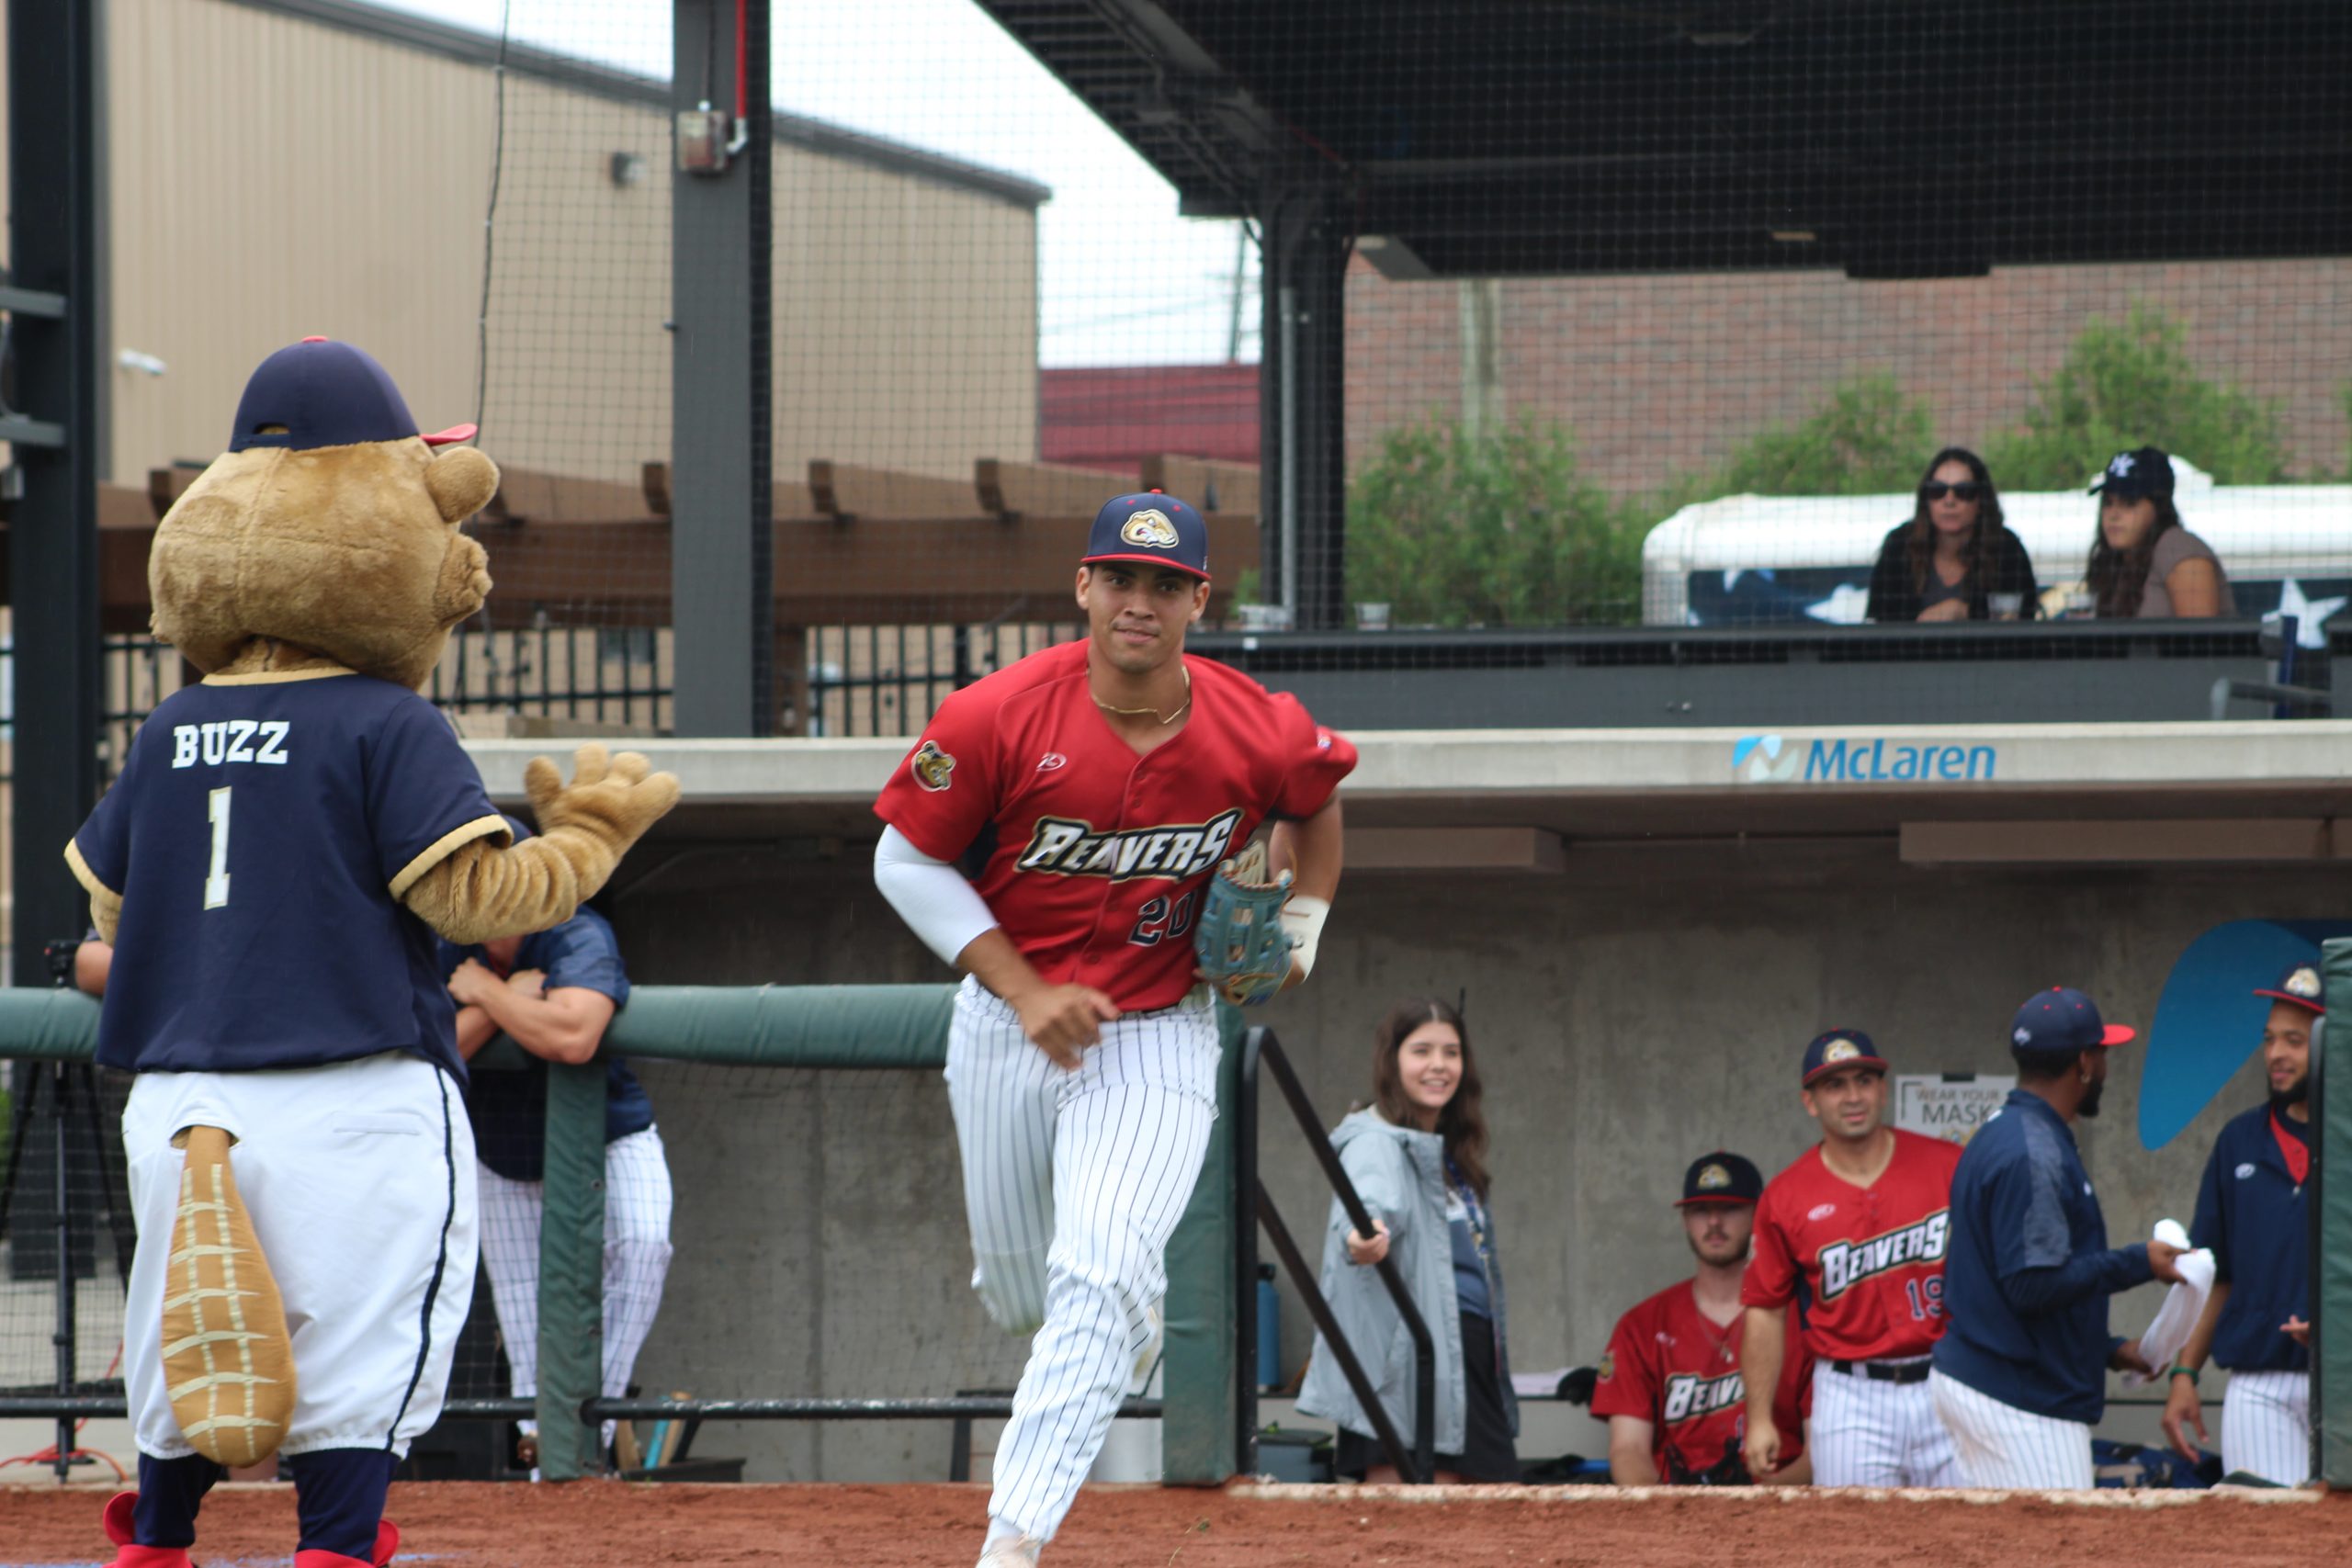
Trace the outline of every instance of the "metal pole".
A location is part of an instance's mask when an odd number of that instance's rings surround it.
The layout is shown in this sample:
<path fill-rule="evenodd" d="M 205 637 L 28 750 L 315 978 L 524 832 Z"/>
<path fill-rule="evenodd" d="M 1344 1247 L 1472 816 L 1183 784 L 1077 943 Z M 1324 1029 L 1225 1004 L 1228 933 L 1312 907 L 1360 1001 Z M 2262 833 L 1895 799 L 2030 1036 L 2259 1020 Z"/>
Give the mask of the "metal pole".
<path fill-rule="evenodd" d="M 725 115 L 723 129 L 694 143 L 682 130 L 673 181 L 672 618 L 675 629 L 674 729 L 681 736 L 753 737 L 769 735 L 775 726 L 771 367 L 771 126 L 766 42 L 769 0 L 673 0 L 673 107 L 683 126 Z"/>
<path fill-rule="evenodd" d="M 51 1087 L 54 1147 L 52 1153 L 55 1201 L 56 1329 L 53 1337 L 56 1359 L 56 1392 L 62 1399 L 73 1395 L 76 1380 L 75 1325 L 75 1291 L 67 1140 L 70 1121 L 67 1101 L 70 1065 L 61 1061 L 51 1064 Z M 76 1427 L 73 1417 L 62 1412 L 57 1416 L 53 1470 L 61 1483 L 69 1478 Z"/>
<path fill-rule="evenodd" d="M 1298 570 L 1298 448 L 1296 334 L 1296 289 L 1285 281 L 1279 289 L 1278 317 L 1280 336 L 1279 374 L 1280 401 L 1280 505 L 1281 573 L 1279 599 L 1292 627 L 1297 626 Z"/>
<path fill-rule="evenodd" d="M 102 4 L 8 0 L 6 69 L 9 198 L 8 271 L 0 306 L 7 310 L 11 362 L 0 382 L 0 438 L 10 442 L 20 492 L 12 503 L 9 530 L 15 740 L 12 976 L 17 985 L 38 985 L 43 942 L 83 929 L 87 918 L 80 890 L 59 863 L 64 846 L 96 800 L 99 781 L 96 750 L 101 700 L 96 517 L 99 465 L 96 321 L 102 297 L 97 279 L 97 38 L 106 9 Z"/>

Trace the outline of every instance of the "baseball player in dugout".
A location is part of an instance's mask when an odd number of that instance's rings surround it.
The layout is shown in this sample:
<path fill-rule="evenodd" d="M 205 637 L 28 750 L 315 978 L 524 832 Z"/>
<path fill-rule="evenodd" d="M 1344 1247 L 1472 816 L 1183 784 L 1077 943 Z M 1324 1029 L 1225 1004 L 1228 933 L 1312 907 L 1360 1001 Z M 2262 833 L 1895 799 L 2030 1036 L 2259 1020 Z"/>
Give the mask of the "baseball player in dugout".
<path fill-rule="evenodd" d="M 1609 1422 L 1611 1478 L 1620 1485 L 1748 1484 L 1753 1479 L 1744 1458 L 1746 1395 L 1741 1363 L 1744 1316 L 1741 1289 L 1749 1257 L 1756 1206 L 1765 1186 L 1758 1168 L 1740 1156 L 1721 1151 L 1700 1157 L 1687 1169 L 1677 1210 L 1698 1271 L 1642 1302 L 1621 1318 L 1599 1368 L 1590 1413 Z M 1811 1359 L 1792 1323 L 1772 1403 L 1781 1437 L 1780 1469 L 1761 1478 L 1767 1485 L 1804 1484 L 1812 1479 L 1812 1466 L 1801 1439 L 1810 1404 Z"/>
<path fill-rule="evenodd" d="M 2216 1280 L 2200 1318 L 2171 1368 L 2164 1428 L 2176 1448 L 2192 1461 L 2199 1456 L 2187 1431 L 2207 1438 L 2198 1384 L 2208 1358 L 2230 1371 L 2222 1415 L 2221 1450 L 2225 1472 L 2249 1474 L 2283 1486 L 2308 1480 L 2311 1467 L 2310 1369 L 2307 1320 L 2310 1260 L 2306 1194 L 2312 1161 L 2308 1096 L 2312 1038 L 2324 1015 L 2322 977 L 2315 964 L 2296 964 L 2258 995 L 2271 1000 L 2260 1046 L 2268 1081 L 2268 1100 L 2231 1120 L 2218 1135 L 2199 1189 L 2190 1242 L 2213 1253 Z"/>
<path fill-rule="evenodd" d="M 997 1455 L 983 1568 L 1032 1564 L 1062 1521 L 1125 1395 L 1148 1381 L 1160 1338 L 1165 1248 L 1200 1171 L 1214 1115 L 1219 1039 L 1212 987 L 1235 1002 L 1259 1001 L 1307 978 L 1341 868 L 1341 824 L 1336 788 L 1356 761 L 1352 746 L 1317 725 L 1296 701 L 1182 649 L 1211 595 L 1206 526 L 1192 506 L 1158 491 L 1115 497 L 1098 512 L 1075 581 L 1088 637 L 1035 653 L 949 696 L 879 795 L 876 886 L 925 944 L 967 975 L 955 1004 L 946 1074 L 961 1153 L 977 1292 L 1000 1326 L 1035 1337 Z M 1271 818 L 1271 882 L 1246 875 L 1245 899 L 1287 886 L 1288 902 L 1261 923 L 1283 949 L 1280 961 L 1227 973 L 1227 863 Z"/>
<path fill-rule="evenodd" d="M 469 944 L 438 943 L 436 967 L 448 976 L 458 1051 L 469 1063 L 498 1034 L 511 1038 L 532 1060 L 526 1070 L 469 1072 L 465 1101 L 476 1147 L 481 1257 L 510 1368 L 510 1393 L 522 1399 L 537 1395 L 538 1259 L 543 1219 L 548 1061 L 581 1064 L 597 1057 L 607 1030 L 631 989 L 615 931 L 603 913 L 583 906 L 570 919 L 544 931 Z M 602 1299 L 601 1393 L 609 1398 L 628 1395 L 634 1367 L 658 1314 L 671 1258 L 672 1181 L 650 1098 L 621 1056 L 605 1053 L 605 1231 Z M 515 1455 L 537 1480 L 537 1425 L 525 1420 Z M 602 1451 L 612 1450 L 617 1423 L 602 1423 Z M 523 821 L 506 818 L 514 842 L 532 837 Z"/>
<path fill-rule="evenodd" d="M 1886 1061 L 1863 1032 L 1833 1030 L 1810 1043 L 1802 1064 L 1803 1101 L 1822 1130 L 1822 1141 L 1770 1182 L 1758 1207 L 1753 1258 L 1744 1278 L 1743 1365 L 1747 1400 L 1747 1463 L 1751 1474 L 1770 1475 L 1779 1468 L 1785 1439 L 1773 1409 L 1792 1303 L 1804 1293 L 1804 1343 L 1815 1359 L 1810 1449 L 1816 1485 L 1944 1486 L 1961 1483 L 1951 1443 L 1937 1418 L 1927 1389 L 1930 1354 L 1945 1327 L 1944 1269 L 1951 1172 L 1960 1152 L 1955 1145 L 1886 1125 Z"/>
<path fill-rule="evenodd" d="M 2088 1489 L 2095 1484 L 2090 1433 L 2104 1413 L 2105 1372 L 2110 1368 L 2149 1371 L 2133 1343 L 2109 1337 L 2108 1296 L 2154 1279 L 2178 1282 L 2177 1249 L 2160 1241 L 2109 1250 L 2099 1204 L 2075 1143 L 2074 1122 L 2098 1115 L 2108 1075 L 2108 1052 L 2136 1037 L 2131 1027 L 2106 1024 L 2091 999 L 2074 988 L 2053 987 L 2027 999 L 2011 1024 L 2018 1085 L 1963 1150 L 1952 1182 L 1947 1299 L 1952 1325 L 1935 1350 L 1934 1406 L 1952 1435 L 1968 1483 L 1977 1487 Z"/>

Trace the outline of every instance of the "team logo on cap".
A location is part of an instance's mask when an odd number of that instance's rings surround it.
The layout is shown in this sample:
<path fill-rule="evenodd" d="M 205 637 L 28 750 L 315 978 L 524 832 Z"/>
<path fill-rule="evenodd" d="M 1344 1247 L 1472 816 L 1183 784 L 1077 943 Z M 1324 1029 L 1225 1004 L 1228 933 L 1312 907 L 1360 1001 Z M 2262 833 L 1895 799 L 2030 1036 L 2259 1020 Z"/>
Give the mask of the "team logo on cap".
<path fill-rule="evenodd" d="M 1173 549 L 1181 543 L 1176 527 L 1165 513 L 1155 508 L 1146 508 L 1134 513 L 1122 527 L 1120 536 L 1124 542 L 1136 547 L 1163 549 Z"/>
<path fill-rule="evenodd" d="M 1708 1190 L 1725 1188 L 1731 1185 L 1731 1176 L 1724 1166 L 1711 1163 L 1700 1172 L 1695 1184 L 1700 1190 Z"/>
<path fill-rule="evenodd" d="M 2281 989 L 2297 998 L 2316 999 L 2322 993 L 2321 978 L 2313 967 L 2304 966 L 2296 969 L 2282 981 Z"/>
<path fill-rule="evenodd" d="M 2034 1037 L 2029 1028 L 2019 1026 L 2013 1031 L 2012 1038 L 2014 1045 L 2024 1046 L 2030 1044 Z"/>
<path fill-rule="evenodd" d="M 910 767 L 919 786 L 930 792 L 944 792 L 951 786 L 951 776 L 956 759 L 940 749 L 935 741 L 925 739 L 910 759 Z"/>
<path fill-rule="evenodd" d="M 1852 1041 L 1841 1038 L 1830 1042 L 1824 1049 L 1822 1059 L 1823 1066 L 1862 1058 L 1863 1053 Z"/>
<path fill-rule="evenodd" d="M 2126 453 L 2116 456 L 2109 464 L 2109 472 L 2118 478 L 2128 477 L 2134 469 L 2136 466 L 2135 457 L 2132 454 Z"/>

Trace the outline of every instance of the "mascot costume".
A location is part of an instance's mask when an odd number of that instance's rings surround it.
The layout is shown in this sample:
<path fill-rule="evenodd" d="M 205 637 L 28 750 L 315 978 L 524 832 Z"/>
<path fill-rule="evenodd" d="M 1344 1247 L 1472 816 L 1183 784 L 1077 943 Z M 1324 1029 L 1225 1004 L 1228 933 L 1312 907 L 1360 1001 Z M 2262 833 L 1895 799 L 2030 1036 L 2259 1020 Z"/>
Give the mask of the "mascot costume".
<path fill-rule="evenodd" d="M 136 1075 L 123 1122 L 138 1244 L 126 1302 L 124 1366 L 140 1482 L 104 1510 L 118 1568 L 187 1568 L 200 1499 L 225 1471 L 283 1451 L 295 1482 L 300 1532 L 296 1568 L 370 1568 L 390 1561 L 399 1533 L 381 1515 L 393 1467 L 437 1416 L 476 1267 L 475 1163 L 436 934 L 463 945 L 566 920 L 679 794 L 639 756 L 582 747 L 569 786 L 546 758 L 532 761 L 525 782 L 542 832 L 516 844 L 445 716 L 419 694 L 455 626 L 481 607 L 491 585 L 481 547 L 458 528 L 493 495 L 499 475 L 465 427 L 423 435 L 384 368 L 355 346 L 314 337 L 269 356 L 247 383 L 229 445 L 159 524 L 149 565 L 154 630 L 205 675 L 162 704 L 139 730 L 119 775 L 65 852 L 117 958 L 102 1012 L 98 1061 Z"/>

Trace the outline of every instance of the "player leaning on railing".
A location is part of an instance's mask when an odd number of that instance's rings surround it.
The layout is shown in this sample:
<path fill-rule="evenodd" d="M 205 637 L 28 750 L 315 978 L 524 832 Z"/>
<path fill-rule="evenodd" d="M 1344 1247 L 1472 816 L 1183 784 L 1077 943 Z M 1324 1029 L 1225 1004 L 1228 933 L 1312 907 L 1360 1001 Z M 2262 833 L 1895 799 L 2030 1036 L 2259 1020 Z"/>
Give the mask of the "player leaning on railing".
<path fill-rule="evenodd" d="M 1011 1332 L 1038 1333 L 998 1453 L 984 1566 L 1031 1564 L 1067 1513 L 1125 1393 L 1147 1378 L 1157 1351 L 1166 1246 L 1200 1172 L 1215 1112 L 1219 1036 L 1208 979 L 1234 1001 L 1258 1001 L 1306 978 L 1341 868 L 1341 826 L 1335 789 L 1356 761 L 1352 746 L 1315 724 L 1300 704 L 1216 662 L 1186 659 L 1183 637 L 1210 597 L 1205 525 L 1191 506 L 1158 492 L 1116 497 L 1098 513 L 1076 585 L 1090 636 L 1033 655 L 948 697 L 880 795 L 876 885 L 931 950 L 967 974 L 956 1003 L 947 1068 L 975 1256 L 974 1283 L 993 1319 Z M 1218 872 L 1267 818 L 1275 818 L 1275 882 L 1251 897 Z M 955 862 L 978 862 L 968 882 Z"/>

